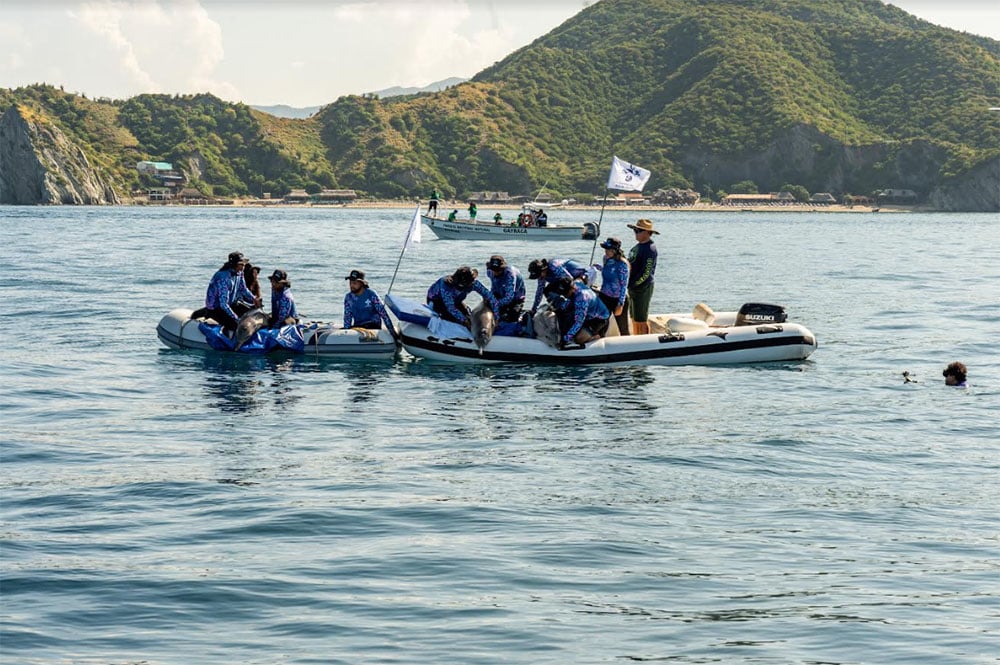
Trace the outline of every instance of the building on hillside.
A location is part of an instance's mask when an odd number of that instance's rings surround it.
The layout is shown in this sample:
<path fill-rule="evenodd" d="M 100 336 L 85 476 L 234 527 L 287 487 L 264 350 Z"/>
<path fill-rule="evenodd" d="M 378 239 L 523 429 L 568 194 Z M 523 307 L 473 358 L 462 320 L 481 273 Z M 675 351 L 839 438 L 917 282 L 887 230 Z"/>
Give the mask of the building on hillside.
<path fill-rule="evenodd" d="M 723 198 L 721 204 L 727 206 L 768 205 L 774 205 L 779 201 L 777 193 L 759 193 L 757 194 L 730 194 Z"/>
<path fill-rule="evenodd" d="M 471 193 L 466 197 L 468 201 L 480 204 L 508 204 L 512 202 L 512 198 L 507 191 L 477 191 Z"/>
<path fill-rule="evenodd" d="M 688 189 L 683 189 L 672 188 L 668 189 L 660 189 L 653 193 L 649 200 L 654 204 L 673 206 L 694 205 L 699 201 L 701 196 L 698 192 Z"/>
<path fill-rule="evenodd" d="M 283 201 L 287 203 L 305 203 L 311 201 L 311 196 L 303 189 L 293 189 L 283 197 Z"/>
<path fill-rule="evenodd" d="M 834 204 L 837 202 L 835 197 L 831 194 L 826 192 L 820 192 L 810 195 L 809 203 L 816 205 L 827 205 Z"/>
<path fill-rule="evenodd" d="M 174 192 L 172 188 L 166 187 L 151 187 L 147 189 L 147 199 L 151 202 L 163 202 L 174 198 Z"/>
<path fill-rule="evenodd" d="M 356 200 L 357 195 L 354 189 L 324 189 L 316 195 L 314 200 L 320 203 L 344 203 Z"/>
<path fill-rule="evenodd" d="M 136 165 L 136 170 L 140 173 L 154 176 L 162 172 L 169 172 L 174 170 L 172 164 L 165 162 L 139 161 Z"/>
<path fill-rule="evenodd" d="M 208 204 L 208 197 L 197 189 L 195 188 L 188 187 L 181 189 L 177 196 L 181 203 L 188 204 Z"/>

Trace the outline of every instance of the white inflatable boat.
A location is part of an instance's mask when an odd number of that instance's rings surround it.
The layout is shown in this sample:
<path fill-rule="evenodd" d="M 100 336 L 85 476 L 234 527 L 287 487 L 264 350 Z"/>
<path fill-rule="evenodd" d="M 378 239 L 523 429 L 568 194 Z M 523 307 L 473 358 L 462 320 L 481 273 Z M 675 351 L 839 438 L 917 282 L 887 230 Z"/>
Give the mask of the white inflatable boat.
<path fill-rule="evenodd" d="M 747 305 L 738 312 L 714 312 L 700 303 L 693 313 L 660 315 L 650 318 L 651 334 L 605 337 L 585 345 L 558 349 L 542 338 L 495 336 L 480 350 L 471 334 L 453 324 L 437 325 L 441 320 L 430 316 L 430 310 L 416 302 L 388 296 L 387 301 L 402 323 L 401 335 L 403 347 L 412 355 L 433 360 L 464 363 L 497 363 L 502 362 L 570 364 L 659 365 L 719 365 L 804 360 L 817 348 L 816 338 L 805 326 L 785 321 L 783 313 L 778 316 L 753 312 L 754 307 L 775 307 Z"/>
<path fill-rule="evenodd" d="M 334 324 L 318 323 L 307 323 L 296 326 L 304 344 L 300 353 L 334 357 L 392 358 L 398 350 L 390 331 L 384 329 L 367 331 L 356 329 L 345 329 Z M 217 325 L 212 319 L 191 319 L 192 309 L 179 308 L 171 311 L 162 318 L 157 327 L 157 334 L 162 343 L 171 349 L 219 350 L 209 343 L 199 324 Z"/>

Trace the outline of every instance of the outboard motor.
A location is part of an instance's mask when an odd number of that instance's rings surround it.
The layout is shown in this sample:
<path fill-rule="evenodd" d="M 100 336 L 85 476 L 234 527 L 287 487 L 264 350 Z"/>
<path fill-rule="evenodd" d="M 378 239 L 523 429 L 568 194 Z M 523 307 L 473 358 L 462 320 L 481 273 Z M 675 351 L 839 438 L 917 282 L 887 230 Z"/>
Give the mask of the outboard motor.
<path fill-rule="evenodd" d="M 596 223 L 590 222 L 584 223 L 584 227 L 582 237 L 583 240 L 595 240 L 598 236 L 598 227 Z"/>
<path fill-rule="evenodd" d="M 736 318 L 735 325 L 740 326 L 762 324 L 782 323 L 787 320 L 787 316 L 784 306 L 761 303 L 744 303 L 738 311 Z"/>

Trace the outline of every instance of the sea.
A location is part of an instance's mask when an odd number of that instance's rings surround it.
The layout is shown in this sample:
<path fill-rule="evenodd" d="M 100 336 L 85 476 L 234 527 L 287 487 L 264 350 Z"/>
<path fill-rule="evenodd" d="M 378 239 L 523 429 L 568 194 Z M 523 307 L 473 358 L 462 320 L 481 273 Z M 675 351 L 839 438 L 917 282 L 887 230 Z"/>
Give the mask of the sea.
<path fill-rule="evenodd" d="M 685 312 L 701 301 L 722 312 L 751 301 L 779 304 L 816 335 L 820 347 L 807 361 L 757 365 L 660 367 L 461 366 L 412 358 L 371 361 L 169 350 L 156 339 L 158 319 L 176 307 L 200 307 L 207 283 L 232 250 L 243 251 L 264 273 L 287 269 L 301 315 L 310 320 L 339 323 L 349 270 L 363 269 L 375 291 L 421 299 L 433 280 L 465 264 L 479 269 L 496 253 L 524 271 L 533 257 L 592 259 L 592 241 L 444 241 L 423 227 L 419 244 L 402 251 L 414 209 L 195 207 L 1 207 L 0 223 L 0 661 L 3 665 L 442 664 L 752 663 L 757 664 L 959 664 L 1000 663 L 1000 214 L 604 211 L 601 234 L 634 242 L 627 224 L 648 216 L 659 232 L 653 312 Z M 945 387 L 941 370 L 956 359 L 968 365 L 969 387 Z M 550 212 L 551 223 L 595 221 L 596 209 Z"/>

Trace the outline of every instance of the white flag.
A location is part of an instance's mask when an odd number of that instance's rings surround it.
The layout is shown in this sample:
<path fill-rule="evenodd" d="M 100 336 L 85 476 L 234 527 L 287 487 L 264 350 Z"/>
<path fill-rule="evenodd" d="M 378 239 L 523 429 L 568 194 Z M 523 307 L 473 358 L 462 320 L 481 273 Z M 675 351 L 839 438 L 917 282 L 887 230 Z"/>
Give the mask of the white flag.
<path fill-rule="evenodd" d="M 420 205 L 418 204 L 416 208 L 412 219 L 408 229 L 406 238 L 403 249 L 404 252 L 415 244 L 419 244 L 421 241 L 421 222 Z"/>
<path fill-rule="evenodd" d="M 650 171 L 629 163 L 625 162 L 614 155 L 607 185 L 607 189 L 612 189 L 626 191 L 641 191 L 651 175 Z"/>

